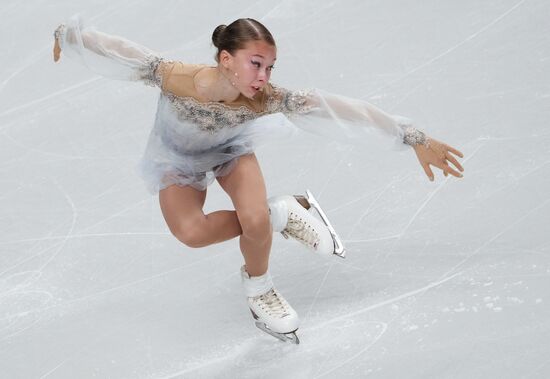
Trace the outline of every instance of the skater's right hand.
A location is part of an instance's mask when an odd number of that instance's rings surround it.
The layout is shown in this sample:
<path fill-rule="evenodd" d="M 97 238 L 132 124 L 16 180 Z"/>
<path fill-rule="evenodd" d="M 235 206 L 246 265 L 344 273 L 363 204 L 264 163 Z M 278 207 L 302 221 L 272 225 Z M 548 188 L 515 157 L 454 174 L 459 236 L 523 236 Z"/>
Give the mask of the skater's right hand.
<path fill-rule="evenodd" d="M 55 41 L 53 50 L 54 62 L 57 62 L 60 58 L 61 49 L 59 43 L 58 38 L 55 38 Z"/>

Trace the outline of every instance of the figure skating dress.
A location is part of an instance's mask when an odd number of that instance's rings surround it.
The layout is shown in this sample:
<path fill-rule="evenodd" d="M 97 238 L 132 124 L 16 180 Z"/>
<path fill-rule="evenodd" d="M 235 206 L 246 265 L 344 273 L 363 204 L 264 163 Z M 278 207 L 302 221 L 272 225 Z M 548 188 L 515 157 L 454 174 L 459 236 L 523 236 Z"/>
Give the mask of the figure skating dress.
<path fill-rule="evenodd" d="M 194 76 L 201 70 L 212 66 L 165 59 L 158 53 L 125 38 L 98 31 L 95 27 L 86 25 L 86 21 L 80 14 L 75 14 L 57 28 L 56 33 L 63 54 L 82 63 L 95 72 L 109 78 L 142 82 L 161 89 L 154 124 L 150 133 L 146 148 L 137 168 L 150 193 L 154 194 L 171 185 L 190 186 L 203 191 L 216 177 L 225 175 L 231 171 L 240 156 L 251 153 L 264 142 L 287 137 L 298 128 L 342 141 L 364 138 L 373 131 L 380 131 L 395 139 L 394 147 L 397 151 L 406 149 L 424 137 L 423 133 L 412 127 L 410 120 L 403 117 L 389 115 L 368 102 L 330 93 L 316 88 L 304 90 L 291 90 L 269 83 L 251 99 L 241 95 L 232 103 L 201 101 L 194 84 Z"/>

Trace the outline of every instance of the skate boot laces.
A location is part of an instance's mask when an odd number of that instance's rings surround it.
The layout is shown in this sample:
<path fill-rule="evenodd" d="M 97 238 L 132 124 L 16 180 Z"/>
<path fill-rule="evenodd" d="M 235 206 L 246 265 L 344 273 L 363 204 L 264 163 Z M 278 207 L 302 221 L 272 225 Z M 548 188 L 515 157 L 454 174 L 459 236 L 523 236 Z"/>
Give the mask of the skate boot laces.
<path fill-rule="evenodd" d="M 287 239 L 289 235 L 305 244 L 311 248 L 315 249 L 320 242 L 320 238 L 317 232 L 299 216 L 292 212 L 290 212 L 288 222 L 286 228 L 281 232 Z"/>
<path fill-rule="evenodd" d="M 290 315 L 288 308 L 289 306 L 285 299 L 273 288 L 265 294 L 257 296 L 252 301 L 257 302 L 261 309 L 265 311 L 268 315 L 273 316 L 280 318 Z"/>

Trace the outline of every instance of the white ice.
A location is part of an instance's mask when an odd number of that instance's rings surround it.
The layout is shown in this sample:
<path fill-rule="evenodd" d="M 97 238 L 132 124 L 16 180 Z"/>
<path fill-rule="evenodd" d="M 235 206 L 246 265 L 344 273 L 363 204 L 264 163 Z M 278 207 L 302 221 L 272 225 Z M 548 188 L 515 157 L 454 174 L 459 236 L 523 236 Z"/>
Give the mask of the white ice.
<path fill-rule="evenodd" d="M 550 3 L 544 0 L 460 1 L 177 1 L 2 1 L 0 5 L 0 178 L 0 377 L 7 378 L 550 378 L 550 131 Z M 168 58 L 197 63 L 214 63 L 210 35 L 216 26 L 243 17 L 257 18 L 271 30 L 278 44 L 278 60 L 271 80 L 291 89 L 315 87 L 369 101 L 389 112 L 413 118 L 418 128 L 464 152 L 464 178 L 444 177 L 437 168 L 435 182 L 428 181 L 413 151 L 393 152 L 390 139 L 372 139 L 352 148 L 319 138 L 294 138 L 289 144 L 266 146 L 257 151 L 270 195 L 314 192 L 348 247 L 347 260 L 321 258 L 276 235 L 269 264 L 276 286 L 302 317 L 299 346 L 285 344 L 256 329 L 245 303 L 238 274 L 242 259 L 237 239 L 200 249 L 189 249 L 171 235 L 162 216 L 157 197 L 149 195 L 135 169 L 154 119 L 158 90 L 139 83 L 104 79 L 70 59 L 52 62 L 53 29 L 73 13 L 84 13 L 100 30 L 125 37 L 163 53 Z M 205 210 L 232 209 L 229 199 L 216 183 L 209 188 Z"/>

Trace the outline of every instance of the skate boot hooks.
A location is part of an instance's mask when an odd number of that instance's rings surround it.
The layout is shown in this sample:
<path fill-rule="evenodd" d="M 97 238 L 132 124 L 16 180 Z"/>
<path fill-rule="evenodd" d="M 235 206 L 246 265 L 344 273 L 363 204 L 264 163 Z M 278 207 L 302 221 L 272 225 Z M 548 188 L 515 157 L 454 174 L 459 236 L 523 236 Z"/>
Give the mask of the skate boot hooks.
<path fill-rule="evenodd" d="M 290 236 L 315 252 L 327 256 L 334 254 L 345 259 L 345 249 L 341 240 L 317 201 L 309 190 L 306 190 L 306 196 L 297 195 L 293 196 L 288 195 L 284 196 L 269 197 L 268 202 L 272 225 L 274 232 L 280 232 L 287 240 Z M 308 211 L 313 208 L 321 218 L 321 221 L 312 214 Z"/>
<path fill-rule="evenodd" d="M 300 321 L 296 312 L 273 286 L 273 282 L 268 271 L 263 276 L 251 277 L 247 272 L 245 266 L 241 266 L 241 275 L 244 291 L 247 297 L 248 305 L 255 320 L 255 325 L 263 331 L 282 341 L 299 344 L 299 339 L 295 332 L 299 328 Z"/>

